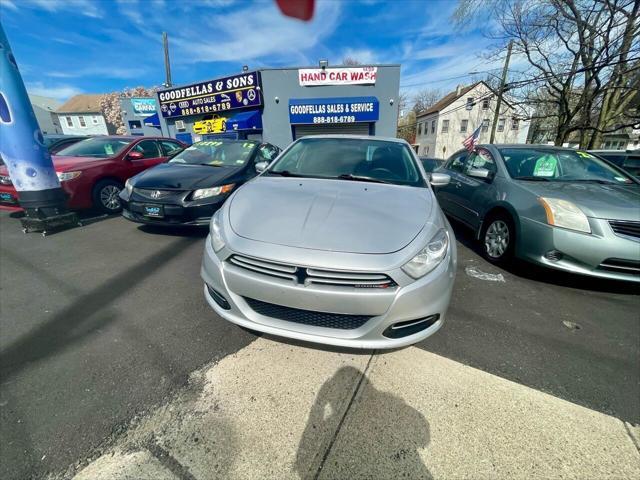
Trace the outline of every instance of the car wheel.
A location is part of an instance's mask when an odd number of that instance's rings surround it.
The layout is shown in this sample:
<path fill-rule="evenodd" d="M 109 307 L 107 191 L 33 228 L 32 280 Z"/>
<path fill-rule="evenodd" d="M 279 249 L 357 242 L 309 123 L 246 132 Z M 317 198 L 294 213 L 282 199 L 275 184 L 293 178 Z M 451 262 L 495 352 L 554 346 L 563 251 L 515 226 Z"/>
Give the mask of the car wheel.
<path fill-rule="evenodd" d="M 120 212 L 122 208 L 119 196 L 119 194 L 123 187 L 122 184 L 114 180 L 102 180 L 95 185 L 93 189 L 93 204 L 95 208 L 105 213 L 111 214 Z"/>
<path fill-rule="evenodd" d="M 513 258 L 515 245 L 515 230 L 513 220 L 506 214 L 497 214 L 488 218 L 484 224 L 481 237 L 483 255 L 489 262 L 500 265 L 505 265 L 511 262 Z"/>

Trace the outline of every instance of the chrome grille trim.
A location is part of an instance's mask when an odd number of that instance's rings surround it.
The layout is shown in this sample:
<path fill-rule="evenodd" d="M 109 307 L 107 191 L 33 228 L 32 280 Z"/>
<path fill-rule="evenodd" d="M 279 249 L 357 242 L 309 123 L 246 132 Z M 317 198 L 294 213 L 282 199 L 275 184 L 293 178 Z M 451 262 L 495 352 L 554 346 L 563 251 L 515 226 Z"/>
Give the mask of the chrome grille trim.
<path fill-rule="evenodd" d="M 7 185 L 12 185 L 12 182 L 9 176 L 0 175 L 0 184 Z"/>
<path fill-rule="evenodd" d="M 295 283 L 306 286 L 311 285 L 358 288 L 385 288 L 397 286 L 387 274 L 346 271 L 338 271 L 309 268 L 238 255 L 232 255 L 227 261 L 237 267 L 261 274 L 290 280 Z"/>
<path fill-rule="evenodd" d="M 163 199 L 168 197 L 180 195 L 184 193 L 184 190 L 175 190 L 153 189 L 149 189 L 135 188 L 134 186 L 133 192 L 141 196 L 142 197 L 150 199 L 155 200 Z M 154 192 L 158 192 L 161 194 L 158 196 L 151 196 Z"/>

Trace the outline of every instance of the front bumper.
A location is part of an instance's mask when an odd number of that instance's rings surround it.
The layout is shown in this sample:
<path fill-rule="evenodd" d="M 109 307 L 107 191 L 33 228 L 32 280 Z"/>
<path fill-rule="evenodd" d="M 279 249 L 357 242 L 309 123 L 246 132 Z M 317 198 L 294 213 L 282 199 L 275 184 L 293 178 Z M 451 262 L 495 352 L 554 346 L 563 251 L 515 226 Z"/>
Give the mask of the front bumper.
<path fill-rule="evenodd" d="M 133 222 L 153 225 L 170 226 L 207 226 L 209 223 L 213 214 L 223 205 L 224 199 L 222 198 L 211 203 L 202 205 L 186 206 L 171 204 L 165 204 L 146 201 L 147 202 L 133 202 L 124 200 L 121 198 L 123 209 L 123 217 Z M 164 215 L 161 218 L 143 215 L 145 214 L 144 205 L 152 205 L 162 206 Z"/>
<path fill-rule="evenodd" d="M 396 287 L 387 289 L 338 288 L 316 286 L 306 286 L 245 271 L 220 258 L 227 259 L 232 253 L 225 247 L 217 256 L 212 250 L 210 237 L 206 239 L 201 275 L 204 281 L 204 295 L 211 307 L 223 318 L 244 327 L 270 334 L 306 341 L 342 347 L 373 349 L 397 348 L 415 343 L 435 333 L 443 324 L 454 284 L 457 260 L 453 233 L 450 232 L 450 246 L 447 256 L 439 266 L 424 277 L 416 281 L 411 280 L 399 269 L 387 273 L 394 279 L 403 277 Z M 372 317 L 355 329 L 330 328 L 299 323 L 261 314 L 248 305 L 251 300 L 315 313 L 322 312 L 348 315 L 364 315 Z M 394 324 L 410 322 L 431 318 L 426 329 L 398 338 L 382 335 Z M 213 297 L 208 286 L 225 299 L 228 308 L 222 308 Z"/>
<path fill-rule="evenodd" d="M 520 218 L 521 229 L 516 253 L 518 257 L 548 267 L 573 273 L 614 280 L 640 282 L 640 240 L 616 235 L 606 219 L 589 218 L 592 234 L 587 234 L 555 227 L 527 218 Z M 613 263 L 624 266 L 613 269 L 607 266 Z M 623 265 L 638 265 L 638 271 L 627 267 Z"/>

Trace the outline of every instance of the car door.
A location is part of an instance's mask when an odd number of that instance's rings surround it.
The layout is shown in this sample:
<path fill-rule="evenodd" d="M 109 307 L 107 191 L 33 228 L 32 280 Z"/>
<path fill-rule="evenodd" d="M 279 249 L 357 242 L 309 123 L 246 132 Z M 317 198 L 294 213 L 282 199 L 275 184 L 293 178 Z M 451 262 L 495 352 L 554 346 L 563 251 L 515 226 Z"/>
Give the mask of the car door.
<path fill-rule="evenodd" d="M 481 219 L 487 205 L 491 202 L 495 195 L 495 185 L 493 181 L 497 171 L 496 163 L 494 157 L 487 149 L 481 147 L 470 153 L 464 165 L 462 174 L 460 177 L 460 184 L 456 189 L 455 195 L 460 215 L 462 221 L 475 229 L 479 227 Z M 481 178 L 480 175 L 485 171 L 489 172 L 487 178 Z"/>
<path fill-rule="evenodd" d="M 442 169 L 442 173 L 450 174 L 451 180 L 448 185 L 435 188 L 437 198 L 441 207 L 445 213 L 461 220 L 465 217 L 461 205 L 461 201 L 459 191 L 462 186 L 462 181 L 464 177 L 463 172 L 468 153 L 465 149 L 452 155 L 445 164 Z"/>
<path fill-rule="evenodd" d="M 138 143 L 129 151 L 134 152 L 142 153 L 144 157 L 137 159 L 129 158 L 125 161 L 129 162 L 129 176 L 133 176 L 140 172 L 165 161 L 166 157 L 163 153 L 157 140 L 149 139 L 138 141 Z"/>

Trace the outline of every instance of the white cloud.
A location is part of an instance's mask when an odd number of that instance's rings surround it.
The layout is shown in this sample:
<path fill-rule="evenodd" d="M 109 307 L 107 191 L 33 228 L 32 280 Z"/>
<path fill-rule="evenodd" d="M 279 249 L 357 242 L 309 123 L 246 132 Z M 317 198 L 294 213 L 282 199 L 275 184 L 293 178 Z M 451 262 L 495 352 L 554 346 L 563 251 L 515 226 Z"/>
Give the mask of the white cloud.
<path fill-rule="evenodd" d="M 41 82 L 34 82 L 30 83 L 27 83 L 26 87 L 29 93 L 46 97 L 48 97 L 63 101 L 75 95 L 82 93 L 82 90 L 74 86 L 70 85 L 46 86 Z"/>
<path fill-rule="evenodd" d="M 0 0 L 0 8 L 5 8 L 15 11 L 19 10 L 18 9 L 14 2 L 12 0 Z"/>
<path fill-rule="evenodd" d="M 339 59 L 335 59 L 340 62 L 346 58 L 350 58 L 358 61 L 364 64 L 372 64 L 378 62 L 378 57 L 377 53 L 370 49 L 362 48 L 358 49 L 350 48 L 346 48 L 342 53 Z"/>
<path fill-rule="evenodd" d="M 52 12 L 56 12 L 64 10 L 68 10 L 78 14 L 93 18 L 101 18 L 104 16 L 104 12 L 98 7 L 99 2 L 95 2 L 91 0 L 23 0 L 22 5 L 40 8 Z"/>
<path fill-rule="evenodd" d="M 88 66 L 90 67 L 78 68 L 71 68 L 66 71 L 52 71 L 45 74 L 49 77 L 56 78 L 73 78 L 97 76 L 115 79 L 131 79 L 138 78 L 148 72 L 146 69 L 138 67 L 96 66 Z"/>

